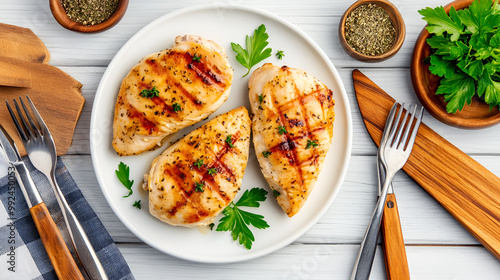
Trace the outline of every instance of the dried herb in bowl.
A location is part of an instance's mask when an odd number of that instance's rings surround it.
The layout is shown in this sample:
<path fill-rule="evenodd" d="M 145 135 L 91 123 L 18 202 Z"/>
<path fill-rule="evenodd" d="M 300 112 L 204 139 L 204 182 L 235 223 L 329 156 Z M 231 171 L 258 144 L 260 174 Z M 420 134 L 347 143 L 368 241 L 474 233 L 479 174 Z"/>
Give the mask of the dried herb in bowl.
<path fill-rule="evenodd" d="M 374 56 L 382 54 L 390 50 L 395 43 L 396 35 L 396 31 L 393 23 L 387 11 L 378 5 L 374 4 L 363 4 L 356 8 L 346 17 L 345 24 L 345 37 L 348 44 L 356 51 L 362 54 L 370 56 Z"/>
<path fill-rule="evenodd" d="M 95 25 L 103 22 L 106 20 L 114 13 L 118 6 L 118 0 L 61 0 L 61 4 L 62 4 L 69 18 L 74 21 L 81 24 L 86 25 Z"/>

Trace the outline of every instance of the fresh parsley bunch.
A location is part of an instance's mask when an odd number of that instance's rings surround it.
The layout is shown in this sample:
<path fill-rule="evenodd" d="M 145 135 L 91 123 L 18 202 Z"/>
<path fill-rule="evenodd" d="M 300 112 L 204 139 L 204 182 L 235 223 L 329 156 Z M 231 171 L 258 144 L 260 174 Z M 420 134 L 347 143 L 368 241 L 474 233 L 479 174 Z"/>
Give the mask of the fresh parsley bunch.
<path fill-rule="evenodd" d="M 446 109 L 448 113 L 455 113 L 463 108 L 465 103 L 470 104 L 474 95 L 485 101 L 492 108 L 500 105 L 500 7 L 497 0 L 475 0 L 468 8 L 456 11 L 453 6 L 447 15 L 443 7 L 422 9 L 418 11 L 428 23 L 427 30 L 433 35 L 426 41 L 432 49 L 432 53 L 427 59 L 430 64 L 429 70 L 433 74 L 442 77 L 436 94 L 443 94 L 447 103 Z"/>

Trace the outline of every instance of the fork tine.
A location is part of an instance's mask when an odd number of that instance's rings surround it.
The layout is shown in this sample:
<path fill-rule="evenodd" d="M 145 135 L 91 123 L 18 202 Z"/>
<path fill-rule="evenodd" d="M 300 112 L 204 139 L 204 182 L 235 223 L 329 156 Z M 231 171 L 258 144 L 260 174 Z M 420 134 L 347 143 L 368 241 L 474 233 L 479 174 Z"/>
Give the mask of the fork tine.
<path fill-rule="evenodd" d="M 409 116 L 409 112 L 407 109 L 406 112 L 405 112 L 401 122 L 399 125 L 399 129 L 398 129 L 394 142 L 393 146 L 394 144 L 397 148 L 399 145 L 400 142 L 401 144 L 401 137 Z M 404 105 L 402 108 L 401 106 L 401 111 L 403 111 L 405 110 Z"/>
<path fill-rule="evenodd" d="M 409 113 L 411 109 L 412 108 L 408 108 L 408 112 L 410 115 L 410 119 L 409 119 L 407 124 L 406 125 L 406 129 L 402 139 L 400 142 L 400 144 L 398 145 L 398 149 L 402 144 L 402 148 L 405 149 L 406 149 L 407 145 L 406 145 L 408 137 L 409 134 L 413 127 L 413 123 L 415 119 L 416 121 L 415 114 L 417 109 L 417 105 L 415 103 L 413 107 L 413 111 L 411 114 Z"/>
<path fill-rule="evenodd" d="M 14 123 L 19 135 L 20 135 L 21 139 L 23 142 L 27 142 L 28 140 L 28 138 L 24 130 L 18 120 L 10 105 L 7 100 L 5 100 L 7 107 L 8 110 Z"/>
<path fill-rule="evenodd" d="M 32 117 L 30 112 L 24 103 L 21 97 L 19 97 L 20 102 L 23 109 L 25 113 L 26 118 L 30 124 L 31 130 L 35 135 L 36 133 L 36 137 L 40 137 L 41 135 L 41 133 L 37 125 L 34 121 Z"/>
<path fill-rule="evenodd" d="M 26 97 L 30 106 L 34 116 L 38 124 L 38 125 L 42 131 L 43 132 L 42 135 L 47 136 L 51 136 L 50 132 L 43 119 L 39 113 L 31 99 L 30 99 L 28 95 L 26 95 Z"/>
<path fill-rule="evenodd" d="M 35 138 L 34 132 L 24 116 L 20 107 L 18 104 L 18 103 L 14 98 L 14 105 L 15 105 L 18 116 L 21 121 L 22 126 L 27 133 L 28 139 L 33 138 Z"/>
<path fill-rule="evenodd" d="M 404 106 L 404 103 L 402 103 L 401 105 L 400 103 L 400 108 L 397 115 L 396 119 L 394 121 L 390 131 L 386 145 L 392 146 L 394 142 L 394 139 L 401 117 Z"/>
<path fill-rule="evenodd" d="M 421 123 L 423 115 L 424 109 L 423 111 L 423 107 L 421 107 L 419 112 L 417 116 L 416 114 L 416 121 L 414 127 L 416 129 L 413 129 L 412 133 L 408 142 L 407 149 L 409 148 L 411 152 L 411 150 L 413 147 L 415 142 L 419 127 Z"/>

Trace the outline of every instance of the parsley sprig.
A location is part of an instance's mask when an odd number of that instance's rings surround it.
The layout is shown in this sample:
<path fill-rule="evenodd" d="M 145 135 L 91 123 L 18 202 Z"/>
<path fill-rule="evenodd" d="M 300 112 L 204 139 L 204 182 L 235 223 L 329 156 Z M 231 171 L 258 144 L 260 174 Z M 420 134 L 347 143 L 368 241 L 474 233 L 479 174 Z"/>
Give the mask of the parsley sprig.
<path fill-rule="evenodd" d="M 142 97 L 151 98 L 155 97 L 159 97 L 159 92 L 156 88 L 155 86 L 151 89 L 143 89 L 140 94 L 141 94 Z"/>
<path fill-rule="evenodd" d="M 246 50 L 239 44 L 231 42 L 232 49 L 237 53 L 236 60 L 243 66 L 249 70 L 243 77 L 247 76 L 250 72 L 251 68 L 263 60 L 270 57 L 272 54 L 272 48 L 265 48 L 269 44 L 268 40 L 269 36 L 266 32 L 266 28 L 264 24 L 261 24 L 254 32 L 253 36 L 246 35 Z"/>
<path fill-rule="evenodd" d="M 234 241 L 238 240 L 240 244 L 244 245 L 248 249 L 250 250 L 255 239 L 254 235 L 247 225 L 251 225 L 259 229 L 264 229 L 269 227 L 268 223 L 265 221 L 263 216 L 245 211 L 240 209 L 240 207 L 259 207 L 261 202 L 266 200 L 267 190 L 260 188 L 254 188 L 245 191 L 239 200 L 235 203 L 231 202 L 223 211 L 224 217 L 221 218 L 216 230 L 217 231 L 231 231 L 231 235 Z"/>
<path fill-rule="evenodd" d="M 431 64 L 429 70 L 433 74 L 442 78 L 436 94 L 444 95 L 446 103 L 446 112 L 455 113 L 462 110 L 465 104 L 471 104 L 472 98 L 475 94 L 492 108 L 500 105 L 500 9 L 497 1 L 488 0 L 474 1 L 468 8 L 457 11 L 451 6 L 448 16 L 443 7 L 421 9 L 419 12 L 428 23 L 427 29 L 431 36 L 427 41 L 432 50 L 432 54 L 426 60 Z"/>
<path fill-rule="evenodd" d="M 115 170 L 116 175 L 120 182 L 129 190 L 129 194 L 122 197 L 129 197 L 133 192 L 132 188 L 134 181 L 135 180 L 130 180 L 129 177 L 130 170 L 129 166 L 125 164 L 122 162 L 120 162 L 117 170 Z"/>

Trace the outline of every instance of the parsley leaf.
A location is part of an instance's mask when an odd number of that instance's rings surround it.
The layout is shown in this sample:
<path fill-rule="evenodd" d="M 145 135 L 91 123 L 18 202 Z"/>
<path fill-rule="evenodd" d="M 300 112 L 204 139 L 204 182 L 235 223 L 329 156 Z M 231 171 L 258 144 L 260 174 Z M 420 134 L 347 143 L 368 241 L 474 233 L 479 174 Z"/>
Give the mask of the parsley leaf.
<path fill-rule="evenodd" d="M 276 52 L 276 56 L 277 56 L 279 60 L 282 60 L 285 55 L 283 50 L 279 50 Z"/>
<path fill-rule="evenodd" d="M 143 89 L 140 93 L 142 97 L 151 98 L 155 97 L 159 97 L 159 92 L 156 88 L 155 85 L 151 90 L 147 89 Z"/>
<path fill-rule="evenodd" d="M 450 10 L 450 16 L 447 15 L 443 7 L 441 6 L 433 9 L 429 7 L 418 11 L 428 23 L 428 25 L 426 28 L 429 32 L 434 34 L 441 35 L 445 32 L 451 35 L 451 41 L 457 41 L 462 33 L 464 28 L 460 19 L 453 5 Z"/>
<path fill-rule="evenodd" d="M 139 209 L 141 209 L 141 200 L 137 200 L 139 201 L 135 201 L 133 205 L 133 207 L 135 207 Z"/>
<path fill-rule="evenodd" d="M 204 185 L 202 181 L 202 183 L 196 182 L 195 183 L 195 192 L 204 192 Z"/>
<path fill-rule="evenodd" d="M 221 218 L 215 231 L 231 231 L 231 235 L 234 241 L 238 240 L 240 244 L 244 245 L 248 249 L 250 250 L 255 239 L 253 234 L 247 225 L 251 225 L 259 229 L 264 229 L 269 227 L 268 223 L 265 221 L 263 216 L 245 211 L 238 208 L 243 206 L 250 207 L 259 207 L 261 202 L 266 200 L 267 191 L 261 188 L 253 188 L 253 189 L 245 191 L 237 203 L 231 202 L 223 211 L 224 217 Z"/>
<path fill-rule="evenodd" d="M 307 140 L 306 149 L 312 148 L 310 147 L 315 147 L 319 145 L 317 142 L 317 140 L 311 140 L 309 139 Z"/>
<path fill-rule="evenodd" d="M 173 111 L 176 112 L 177 112 L 182 110 L 181 105 L 177 103 L 174 103 L 172 106 Z"/>
<path fill-rule="evenodd" d="M 466 102 L 469 106 L 471 104 L 472 98 L 475 92 L 475 87 L 473 79 L 465 75 L 456 73 L 452 78 L 446 79 L 442 79 L 440 85 L 437 90 L 435 94 L 443 94 L 447 103 L 448 101 L 446 108 L 448 112 L 452 112 L 454 113 L 458 110 L 462 110 Z"/>
<path fill-rule="evenodd" d="M 195 167 L 196 165 L 199 170 L 203 164 L 204 164 L 203 159 L 199 159 L 194 163 Z"/>
<path fill-rule="evenodd" d="M 116 171 L 115 169 L 115 173 L 120 182 L 129 190 L 129 194 L 122 197 L 128 197 L 133 193 L 132 188 L 134 181 L 135 180 L 129 180 L 129 176 L 130 170 L 129 166 L 128 166 L 122 162 L 120 162 Z"/>
<path fill-rule="evenodd" d="M 271 154 L 271 152 L 269 151 L 263 151 L 262 154 L 265 158 L 268 158 Z"/>
<path fill-rule="evenodd" d="M 250 72 L 251 68 L 263 60 L 270 57 L 272 53 L 272 48 L 265 48 L 269 44 L 268 40 L 269 36 L 266 32 L 266 28 L 264 24 L 262 24 L 255 30 L 253 36 L 246 36 L 246 50 L 240 45 L 232 42 L 231 44 L 233 51 L 237 52 L 236 60 L 243 66 L 249 70 L 243 77 L 247 76 Z"/>
<path fill-rule="evenodd" d="M 215 168 L 209 168 L 208 170 L 208 174 L 212 176 L 215 176 L 213 175 L 217 174 L 217 169 Z"/>
<path fill-rule="evenodd" d="M 231 134 L 227 136 L 225 140 L 225 144 L 226 143 L 231 147 L 229 148 L 234 148 L 234 146 L 232 142 L 232 134 Z"/>
<path fill-rule="evenodd" d="M 200 62 L 201 60 L 201 56 L 199 56 L 196 54 L 194 54 L 193 59 L 192 57 L 193 61 Z"/>
<path fill-rule="evenodd" d="M 282 135 L 286 133 L 287 133 L 287 131 L 285 127 L 283 126 L 279 126 L 278 128 L 278 132 L 281 136 Z"/>

